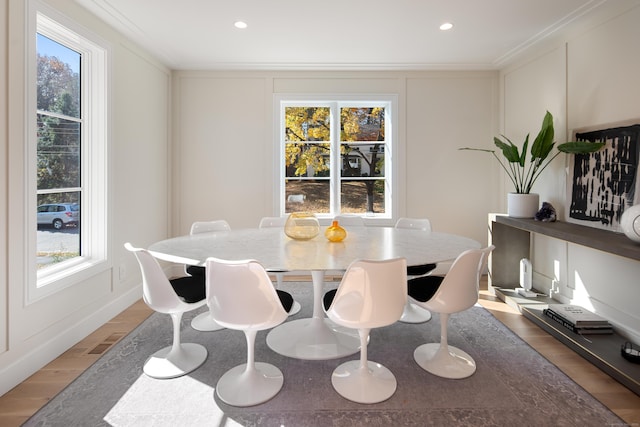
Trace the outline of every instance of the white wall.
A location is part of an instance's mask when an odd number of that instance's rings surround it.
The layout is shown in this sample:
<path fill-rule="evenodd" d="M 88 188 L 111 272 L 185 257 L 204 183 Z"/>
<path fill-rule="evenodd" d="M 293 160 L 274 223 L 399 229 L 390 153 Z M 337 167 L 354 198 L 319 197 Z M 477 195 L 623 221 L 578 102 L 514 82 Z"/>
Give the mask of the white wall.
<path fill-rule="evenodd" d="M 8 102 L 4 101 L 8 99 L 8 41 L 6 38 L 6 30 L 0 33 L 0 101 L 0 130 L 0 164 L 3 171 L 7 170 L 8 162 L 7 156 L 8 134 Z M 4 296 L 0 300 L 0 354 L 7 352 L 7 332 L 8 306 L 6 298 L 8 285 L 7 280 L 7 273 L 8 245 L 4 244 L 0 246 L 0 266 L 0 295 Z M 0 242 L 7 242 L 8 212 L 8 193 L 7 174 L 3 172 L 0 176 L 0 210 L 3 214 L 0 217 Z M 8 19 L 8 0 L 2 0 L 0 3 L 0 21 L 2 24 L 2 28 L 7 28 Z"/>
<path fill-rule="evenodd" d="M 276 214 L 274 177 L 277 173 L 274 152 L 277 146 L 273 134 L 273 98 L 275 94 L 349 94 L 368 93 L 397 95 L 399 107 L 398 142 L 401 149 L 397 166 L 402 169 L 405 179 L 400 186 L 400 207 L 397 216 L 430 217 L 434 229 L 468 236 L 484 243 L 486 239 L 486 213 L 498 207 L 497 200 L 489 189 L 497 185 L 498 177 L 488 156 L 457 150 L 464 146 L 489 146 L 497 128 L 497 72 L 180 72 L 174 73 L 174 176 L 173 234 L 185 234 L 194 220 L 225 219 L 235 228 L 256 226 L 261 217 Z"/>
<path fill-rule="evenodd" d="M 428 217 L 435 230 L 468 236 L 486 244 L 486 217 L 482 218 L 483 214 L 500 207 L 500 199 L 494 190 L 499 182 L 493 158 L 489 154 L 467 151 L 458 151 L 462 147 L 492 147 L 493 136 L 497 131 L 497 81 L 493 73 L 414 73 L 407 77 L 406 167 L 406 217 Z"/>
<path fill-rule="evenodd" d="M 260 212 L 269 212 L 270 194 L 265 191 L 272 184 L 268 174 L 271 156 L 271 133 L 270 104 L 266 89 L 267 79 L 262 75 L 240 74 L 178 73 L 174 80 L 174 129 L 173 174 L 174 180 L 172 209 L 174 234 L 185 234 L 189 232 L 191 223 L 197 220 L 225 219 L 234 227 L 257 225 Z"/>
<path fill-rule="evenodd" d="M 504 129 L 500 132 L 521 147 L 527 134 L 530 135 L 530 145 L 540 129 L 544 115 L 547 110 L 553 115 L 556 141 L 563 142 L 567 141 L 565 113 L 566 107 L 565 96 L 566 90 L 565 55 L 563 46 L 560 46 L 539 57 L 535 57 L 531 61 L 504 74 L 503 79 L 504 90 L 503 107 L 503 113 Z M 532 191 L 539 193 L 541 201 L 547 201 L 557 208 L 560 216 L 563 212 L 563 204 L 565 196 L 565 182 L 562 173 L 565 163 L 564 154 L 555 159 L 535 183 Z M 509 181 L 505 188 L 505 193 L 514 190 Z"/>
<path fill-rule="evenodd" d="M 80 340 L 141 297 L 140 274 L 135 258 L 122 247 L 126 239 L 137 245 L 144 246 L 167 236 L 169 223 L 169 193 L 170 71 L 70 0 L 50 0 L 46 3 L 109 42 L 111 46 L 111 119 L 108 160 L 110 167 L 109 191 L 111 220 L 110 241 L 110 267 L 81 283 L 25 306 L 24 268 L 28 268 L 24 255 L 23 220 L 31 215 L 24 209 L 25 187 L 24 151 L 25 93 L 24 85 L 25 43 L 25 0 L 0 0 L 0 27 L 9 30 L 0 32 L 0 125 L 0 160 L 4 173 L 0 175 L 0 208 L 5 214 L 0 216 L 1 257 L 0 274 L 0 395 L 5 392 Z M 124 274 L 121 278 L 118 273 L 121 266 Z"/>
<path fill-rule="evenodd" d="M 500 80 L 502 97 L 500 109 L 503 119 L 503 132 L 515 141 L 521 142 L 527 132 L 537 134 L 546 108 L 554 115 L 557 141 L 562 142 L 570 138 L 574 129 L 607 124 L 634 119 L 640 120 L 640 83 L 640 57 L 637 53 L 640 40 L 640 6 L 638 1 L 621 1 L 615 3 L 616 9 L 575 29 L 564 36 L 548 43 L 545 48 L 525 56 L 516 64 L 502 71 Z M 620 332 L 636 342 L 640 342 L 640 308 L 637 303 L 640 262 L 607 254 L 547 237 L 534 235 L 532 259 L 534 271 L 534 288 L 548 293 L 553 286 L 554 297 L 563 302 L 572 302 L 587 306 L 610 320 Z M 566 159 L 558 158 L 533 189 L 541 195 L 541 201 L 550 201 L 558 211 L 560 219 L 564 219 L 566 210 L 565 169 Z M 505 184 L 506 191 L 512 190 Z"/>

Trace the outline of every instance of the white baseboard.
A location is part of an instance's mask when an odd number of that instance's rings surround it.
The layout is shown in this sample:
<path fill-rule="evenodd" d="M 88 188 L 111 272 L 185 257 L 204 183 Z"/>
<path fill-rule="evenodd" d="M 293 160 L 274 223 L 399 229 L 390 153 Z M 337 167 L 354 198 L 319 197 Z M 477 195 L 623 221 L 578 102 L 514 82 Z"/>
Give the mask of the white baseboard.
<path fill-rule="evenodd" d="M 29 351 L 13 363 L 3 368 L 0 372 L 0 396 L 6 393 L 53 360 L 130 306 L 141 298 L 142 292 L 141 285 L 139 285 L 85 318 L 78 321 L 75 325 Z"/>

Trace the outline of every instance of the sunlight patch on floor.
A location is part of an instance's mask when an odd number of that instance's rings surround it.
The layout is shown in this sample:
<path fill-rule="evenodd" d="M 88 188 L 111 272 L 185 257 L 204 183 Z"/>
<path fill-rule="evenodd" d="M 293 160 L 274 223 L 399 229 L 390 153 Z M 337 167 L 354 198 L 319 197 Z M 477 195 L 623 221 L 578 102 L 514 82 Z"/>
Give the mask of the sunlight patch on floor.
<path fill-rule="evenodd" d="M 519 312 L 502 301 L 498 300 L 494 297 L 489 295 L 484 294 L 480 292 L 478 304 L 490 311 L 496 312 L 500 312 L 512 314 L 520 314 Z"/>
<path fill-rule="evenodd" d="M 123 426 L 166 425 L 184 426 L 189 425 L 210 425 L 218 427 L 238 427 L 242 425 L 229 418 L 218 406 L 214 396 L 215 388 L 187 375 L 177 378 L 165 380 L 153 379 L 143 374 L 134 382 L 113 407 L 104 417 L 104 421 L 115 427 Z M 194 407 L 199 408 L 197 412 L 192 411 Z"/>

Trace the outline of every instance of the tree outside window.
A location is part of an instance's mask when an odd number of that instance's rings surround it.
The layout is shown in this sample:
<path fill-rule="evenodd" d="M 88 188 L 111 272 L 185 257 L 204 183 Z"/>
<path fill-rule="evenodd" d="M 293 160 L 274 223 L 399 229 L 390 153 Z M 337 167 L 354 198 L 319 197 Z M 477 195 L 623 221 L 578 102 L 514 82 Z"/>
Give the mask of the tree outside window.
<path fill-rule="evenodd" d="M 82 190 L 81 173 L 81 113 L 80 72 L 81 54 L 41 34 L 37 34 L 37 165 L 38 243 L 37 268 L 45 268 L 67 259 L 76 257 L 80 255 L 81 194 Z"/>
<path fill-rule="evenodd" d="M 308 211 L 329 216 L 345 213 L 352 213 L 370 216 L 386 216 L 390 214 L 387 208 L 390 192 L 386 176 L 389 165 L 385 164 L 385 152 L 390 149 L 391 142 L 387 135 L 388 118 L 390 111 L 389 102 L 342 102 L 332 102 L 284 103 L 284 118 L 282 122 L 284 139 L 284 197 L 285 213 Z"/>

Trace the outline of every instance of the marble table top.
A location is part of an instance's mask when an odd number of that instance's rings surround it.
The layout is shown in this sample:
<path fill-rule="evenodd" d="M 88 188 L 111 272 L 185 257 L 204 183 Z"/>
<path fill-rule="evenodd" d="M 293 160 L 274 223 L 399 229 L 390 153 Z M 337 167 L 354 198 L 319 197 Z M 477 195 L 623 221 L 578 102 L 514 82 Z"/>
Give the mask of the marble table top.
<path fill-rule="evenodd" d="M 268 270 L 299 271 L 322 271 L 335 270 L 344 271 L 353 260 L 360 259 L 387 259 L 399 257 L 405 257 L 408 265 L 415 265 L 448 261 L 455 259 L 464 250 L 480 248 L 480 243 L 470 238 L 445 233 L 387 227 L 355 227 L 346 227 L 348 234 L 344 241 L 337 243 L 328 241 L 323 234 L 324 228 L 315 239 L 303 241 L 294 240 L 286 236 L 282 228 L 237 229 L 177 237 L 152 244 L 149 249 L 157 258 L 173 262 L 196 265 L 203 265 L 207 257 L 215 257 L 229 260 L 256 259 Z"/>

